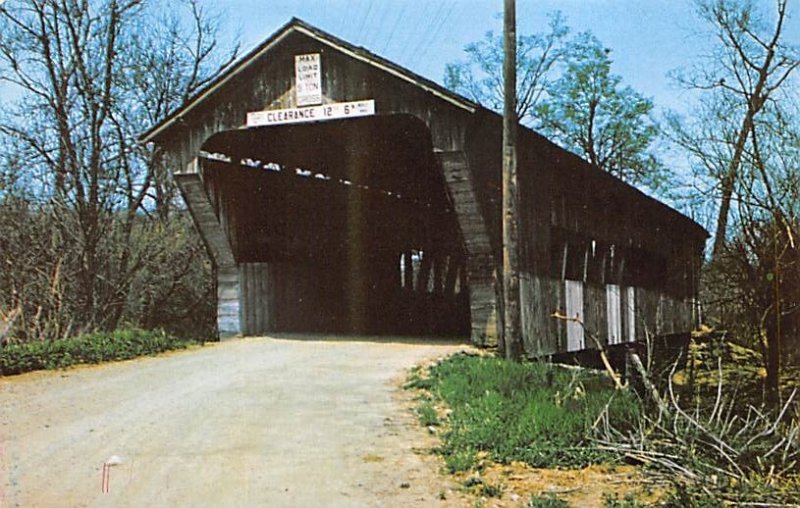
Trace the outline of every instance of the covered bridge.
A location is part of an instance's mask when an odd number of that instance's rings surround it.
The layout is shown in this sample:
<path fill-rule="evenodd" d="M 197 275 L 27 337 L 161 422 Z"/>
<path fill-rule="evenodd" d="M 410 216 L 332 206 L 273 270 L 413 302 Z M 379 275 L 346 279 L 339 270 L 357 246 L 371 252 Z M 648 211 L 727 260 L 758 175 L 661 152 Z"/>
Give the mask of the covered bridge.
<path fill-rule="evenodd" d="M 213 259 L 218 287 L 217 319 L 220 336 L 274 332 L 306 332 L 469 336 L 478 346 L 496 342 L 501 260 L 501 118 L 494 113 L 364 49 L 352 45 L 295 18 L 141 137 L 144 142 L 155 143 L 164 151 L 188 207 Z M 520 246 L 522 319 L 525 349 L 529 357 L 594 348 L 580 325 L 551 318 L 554 311 L 577 317 L 606 344 L 634 341 L 648 331 L 657 334 L 686 333 L 694 326 L 698 272 L 707 233 L 695 222 L 557 146 L 525 127 L 519 133 Z"/>

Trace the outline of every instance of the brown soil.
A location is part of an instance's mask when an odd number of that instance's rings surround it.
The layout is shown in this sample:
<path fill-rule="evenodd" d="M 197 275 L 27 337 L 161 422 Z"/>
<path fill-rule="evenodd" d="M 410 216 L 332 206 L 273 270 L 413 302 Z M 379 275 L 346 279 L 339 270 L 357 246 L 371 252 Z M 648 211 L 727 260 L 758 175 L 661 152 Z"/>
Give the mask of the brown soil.
<path fill-rule="evenodd" d="M 522 463 L 513 463 L 509 465 L 489 464 L 477 476 L 481 482 L 469 489 L 475 498 L 480 498 L 486 507 L 522 507 L 532 497 L 543 497 L 552 496 L 568 502 L 570 506 L 584 508 L 604 507 L 604 495 L 616 496 L 621 500 L 629 493 L 635 496 L 637 500 L 645 502 L 655 502 L 662 490 L 650 481 L 646 479 L 638 468 L 626 465 L 618 466 L 599 465 L 576 470 L 542 469 L 532 468 Z M 491 498 L 486 496 L 484 486 L 499 487 L 501 497 Z M 474 482 L 475 475 L 463 474 L 458 477 L 462 484 Z"/>

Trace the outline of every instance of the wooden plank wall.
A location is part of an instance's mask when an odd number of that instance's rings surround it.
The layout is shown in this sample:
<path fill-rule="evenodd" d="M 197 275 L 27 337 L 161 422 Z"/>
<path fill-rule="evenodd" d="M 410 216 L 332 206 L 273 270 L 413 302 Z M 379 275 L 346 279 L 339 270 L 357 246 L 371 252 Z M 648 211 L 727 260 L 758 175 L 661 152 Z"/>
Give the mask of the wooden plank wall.
<path fill-rule="evenodd" d="M 585 344 L 584 327 L 586 324 L 586 303 L 584 297 L 584 287 L 583 283 L 578 281 L 564 280 L 565 290 L 565 310 L 564 315 L 569 319 L 566 321 L 567 343 L 567 352 L 573 352 L 585 349 Z"/>
<path fill-rule="evenodd" d="M 553 317 L 555 312 L 566 315 L 571 311 L 583 320 L 585 327 L 583 341 L 585 349 L 589 350 L 598 348 L 588 334 L 594 335 L 603 346 L 632 341 L 644 341 L 648 337 L 686 333 L 694 327 L 692 303 L 691 299 L 680 300 L 658 292 L 625 286 L 589 284 L 578 281 L 565 281 L 523 273 L 520 281 L 524 348 L 528 357 L 535 358 L 576 350 L 568 343 L 569 333 L 577 333 L 572 340 L 580 340 L 579 325 Z M 583 297 L 580 308 L 574 308 L 577 303 L 567 307 L 567 285 L 574 287 L 581 286 Z M 613 327 L 609 327 L 609 306 L 614 306 L 612 318 L 620 335 L 618 341 L 608 341 Z"/>
<path fill-rule="evenodd" d="M 531 357 L 538 357 L 550 355 L 566 350 L 566 339 L 565 322 L 552 317 L 553 312 L 565 310 L 564 284 L 555 279 L 535 276 L 529 273 L 522 273 L 520 279 L 521 314 L 524 347 L 527 355 Z"/>
<path fill-rule="evenodd" d="M 584 314 L 585 318 L 584 323 L 586 330 L 584 343 L 586 349 L 597 349 L 596 344 L 589 335 L 593 336 L 606 343 L 608 339 L 608 322 L 607 299 L 607 292 L 604 286 L 589 284 L 584 284 Z"/>
<path fill-rule="evenodd" d="M 239 275 L 238 268 L 235 266 L 217 266 L 217 320 L 218 332 L 221 339 L 243 334 L 242 330 L 240 318 Z"/>
<path fill-rule="evenodd" d="M 274 281 L 270 274 L 270 265 L 266 263 L 240 263 L 238 275 L 241 289 L 240 294 L 240 303 L 242 311 L 241 317 L 243 334 L 248 335 L 259 335 L 274 330 L 274 304 L 275 298 Z"/>

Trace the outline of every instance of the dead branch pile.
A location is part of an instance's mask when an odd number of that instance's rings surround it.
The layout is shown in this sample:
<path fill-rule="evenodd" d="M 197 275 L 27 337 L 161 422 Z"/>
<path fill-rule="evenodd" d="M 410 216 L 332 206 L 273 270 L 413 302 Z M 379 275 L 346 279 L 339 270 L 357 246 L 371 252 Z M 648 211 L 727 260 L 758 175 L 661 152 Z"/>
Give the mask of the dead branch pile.
<path fill-rule="evenodd" d="M 612 427 L 607 410 L 595 424 L 598 448 L 613 452 L 663 473 L 679 487 L 703 494 L 726 504 L 754 506 L 800 506 L 793 503 L 800 499 L 800 427 L 796 388 L 781 404 L 771 410 L 742 403 L 735 390 L 727 394 L 723 385 L 721 360 L 718 364 L 719 377 L 713 402 L 705 405 L 699 401 L 687 403 L 682 401 L 671 381 L 678 364 L 673 367 L 665 394 L 647 393 L 654 399 L 632 429 L 624 432 Z M 644 378 L 645 386 L 652 386 L 644 369 L 637 369 Z"/>

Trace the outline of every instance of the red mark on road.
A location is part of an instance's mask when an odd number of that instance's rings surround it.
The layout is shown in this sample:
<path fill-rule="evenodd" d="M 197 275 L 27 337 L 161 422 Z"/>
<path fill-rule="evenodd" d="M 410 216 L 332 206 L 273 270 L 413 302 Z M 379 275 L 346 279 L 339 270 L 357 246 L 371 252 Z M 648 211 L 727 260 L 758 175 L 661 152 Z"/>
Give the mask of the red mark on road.
<path fill-rule="evenodd" d="M 102 493 L 109 493 L 109 485 L 111 465 L 107 463 L 103 463 L 102 476 Z"/>

